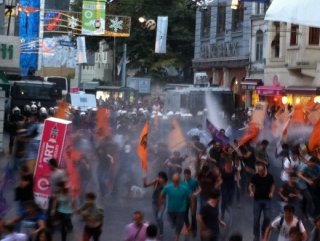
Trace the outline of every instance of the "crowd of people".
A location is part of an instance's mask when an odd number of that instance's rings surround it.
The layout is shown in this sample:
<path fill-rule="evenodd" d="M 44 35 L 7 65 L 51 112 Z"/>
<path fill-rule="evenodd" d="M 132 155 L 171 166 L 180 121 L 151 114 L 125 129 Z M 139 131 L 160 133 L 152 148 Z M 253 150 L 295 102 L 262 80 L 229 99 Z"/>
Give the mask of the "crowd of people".
<path fill-rule="evenodd" d="M 108 106 L 111 110 L 109 123 L 112 135 L 96 140 L 96 110 L 90 110 L 84 113 L 75 108 L 68 109 L 68 118 L 73 121 L 72 143 L 74 148 L 81 154 L 74 164 L 81 179 L 80 195 L 75 198 L 70 192 L 68 183 L 69 177 L 65 169 L 59 166 L 57 160 L 53 158 L 49 160 L 50 170 L 50 184 L 51 194 L 46 211 L 38 207 L 33 194 L 33 176 L 44 120 L 52 114 L 41 108 L 35 113 L 22 115 L 18 109 L 14 110 L 9 128 L 11 136 L 9 149 L 11 156 L 5 171 L 4 178 L 10 178 L 18 184 L 15 189 L 16 217 L 2 220 L 0 233 L 5 241 L 16 240 L 52 240 L 52 234 L 56 231 L 60 232 L 60 241 L 70 240 L 69 233 L 73 231 L 72 214 L 78 215 L 83 218 L 82 241 L 99 240 L 103 231 L 104 209 L 97 204 L 106 201 L 105 196 L 119 196 L 127 198 L 140 188 L 153 188 L 150 204 L 154 217 L 150 225 L 144 222 L 144 215 L 142 211 L 133 212 L 133 222 L 124 227 L 124 241 L 181 240 L 181 234 L 195 238 L 199 237 L 203 241 L 214 241 L 221 240 L 221 230 L 227 225 L 226 218 L 235 207 L 239 207 L 252 198 L 253 218 L 252 228 L 254 240 L 269 241 L 272 230 L 278 231 L 278 241 L 320 241 L 320 161 L 314 153 L 310 153 L 304 144 L 296 145 L 289 143 L 274 144 L 273 140 L 262 140 L 257 143 L 248 142 L 238 147 L 238 140 L 228 138 L 224 129 L 211 133 L 199 125 L 186 132 L 188 139 L 185 146 L 178 150 L 170 150 L 164 138 L 170 130 L 170 122 L 153 124 L 149 134 L 148 149 L 148 162 L 149 168 L 148 177 L 140 178 L 143 176 L 135 150 L 139 133 L 144 122 L 148 117 L 141 112 L 142 119 L 119 115 L 119 109 Z M 165 228 L 165 212 L 170 222 L 176 236 L 171 238 Z M 274 202 L 279 203 L 282 211 L 274 217 L 272 210 Z M 230 235 L 230 241 L 242 241 L 241 234 Z M 274 167 L 274 161 L 281 163 L 281 171 Z M 190 124 L 182 123 L 190 129 Z"/>

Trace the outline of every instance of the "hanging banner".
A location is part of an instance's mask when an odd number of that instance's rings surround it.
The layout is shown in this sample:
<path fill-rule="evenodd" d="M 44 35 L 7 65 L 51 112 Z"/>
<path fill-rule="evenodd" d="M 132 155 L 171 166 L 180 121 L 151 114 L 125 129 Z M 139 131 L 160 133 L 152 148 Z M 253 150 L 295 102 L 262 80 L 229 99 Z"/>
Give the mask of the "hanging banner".
<path fill-rule="evenodd" d="M 106 15 L 106 29 L 105 34 L 106 36 L 115 37 L 129 37 L 130 35 L 131 21 L 131 17 L 127 16 L 126 16 Z"/>
<path fill-rule="evenodd" d="M 87 35 L 103 35 L 105 31 L 105 11 L 106 5 L 105 1 L 83 1 L 82 16 L 82 34 Z"/>
<path fill-rule="evenodd" d="M 86 48 L 85 37 L 81 36 L 83 37 L 77 37 L 77 60 L 78 64 L 82 64 L 87 63 Z"/>
<path fill-rule="evenodd" d="M 40 7 L 40 0 L 20 0 L 17 8 L 20 9 L 18 16 L 19 18 L 19 35 L 21 39 L 21 48 L 27 49 L 27 51 L 21 50 L 20 59 L 20 67 L 22 76 L 27 75 L 29 68 L 37 69 L 38 65 L 38 49 L 39 29 L 40 17 L 39 13 Z"/>
<path fill-rule="evenodd" d="M 156 38 L 155 49 L 155 53 L 160 53 L 165 54 L 166 52 L 167 33 L 168 25 L 168 17 L 166 16 L 158 16 L 157 21 L 157 27 Z"/>
<path fill-rule="evenodd" d="M 36 203 L 43 209 L 47 209 L 48 205 L 48 200 L 51 193 L 50 184 L 50 168 L 48 162 L 51 158 L 55 158 L 59 166 L 62 164 L 62 155 L 64 151 L 66 139 L 71 135 L 71 121 L 68 121 L 56 118 L 51 117 L 51 118 L 46 119 L 40 144 L 39 149 L 34 175 L 34 195 Z"/>

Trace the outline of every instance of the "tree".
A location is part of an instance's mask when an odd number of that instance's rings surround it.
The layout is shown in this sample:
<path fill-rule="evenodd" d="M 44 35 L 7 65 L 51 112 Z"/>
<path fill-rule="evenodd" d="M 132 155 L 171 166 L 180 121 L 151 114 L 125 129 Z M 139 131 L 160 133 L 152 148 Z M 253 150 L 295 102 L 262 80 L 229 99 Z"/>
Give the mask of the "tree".
<path fill-rule="evenodd" d="M 106 13 L 109 14 L 131 16 L 131 35 L 127 38 L 117 38 L 117 52 L 119 57 L 123 43 L 127 43 L 128 49 L 128 56 L 130 60 L 129 67 L 142 67 L 147 70 L 147 74 L 156 73 L 158 77 L 163 67 L 173 66 L 181 70 L 185 73 L 191 73 L 192 64 L 191 61 L 193 57 L 194 49 L 195 13 L 195 9 L 190 8 L 188 4 L 192 0 L 119 0 L 115 0 L 106 6 Z M 156 31 L 148 31 L 137 19 L 143 15 L 146 19 L 152 19 L 157 20 L 157 16 L 168 16 L 169 19 L 167 41 L 167 54 L 154 54 Z M 96 43 L 100 37 L 91 37 L 87 39 L 88 48 L 94 49 L 92 45 L 98 46 Z M 81 11 L 82 0 L 76 0 L 73 6 L 73 11 Z M 105 39 L 112 45 L 113 37 Z M 191 76 L 184 76 L 186 77 L 191 79 Z"/>

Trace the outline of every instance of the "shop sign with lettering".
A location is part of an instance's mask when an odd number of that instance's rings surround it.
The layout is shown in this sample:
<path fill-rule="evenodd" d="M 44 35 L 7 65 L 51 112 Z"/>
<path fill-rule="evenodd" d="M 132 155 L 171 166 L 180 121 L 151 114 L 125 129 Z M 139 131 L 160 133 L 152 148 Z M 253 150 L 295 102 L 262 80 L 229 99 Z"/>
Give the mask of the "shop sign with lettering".
<path fill-rule="evenodd" d="M 201 58 L 207 59 L 211 58 L 226 57 L 234 57 L 239 56 L 239 43 L 236 41 L 232 42 L 227 42 L 215 44 L 210 44 L 202 45 L 201 50 Z"/>

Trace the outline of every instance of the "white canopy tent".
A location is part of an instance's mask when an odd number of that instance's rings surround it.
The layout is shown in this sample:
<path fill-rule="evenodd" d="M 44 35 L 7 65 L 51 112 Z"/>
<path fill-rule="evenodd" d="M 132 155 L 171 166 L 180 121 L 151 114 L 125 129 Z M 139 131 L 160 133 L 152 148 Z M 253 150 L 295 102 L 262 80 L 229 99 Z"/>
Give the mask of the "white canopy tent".
<path fill-rule="evenodd" d="M 266 13 L 265 20 L 274 21 L 285 22 L 302 25 L 314 27 L 320 27 L 320 16 L 319 18 L 320 10 L 320 0 L 273 0 L 267 12 Z"/>

